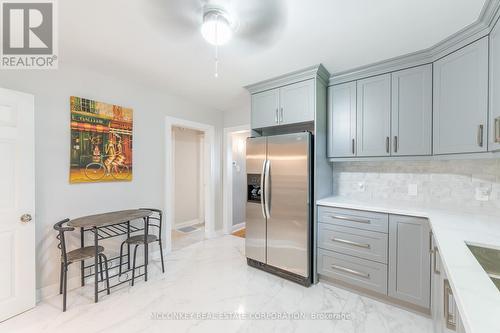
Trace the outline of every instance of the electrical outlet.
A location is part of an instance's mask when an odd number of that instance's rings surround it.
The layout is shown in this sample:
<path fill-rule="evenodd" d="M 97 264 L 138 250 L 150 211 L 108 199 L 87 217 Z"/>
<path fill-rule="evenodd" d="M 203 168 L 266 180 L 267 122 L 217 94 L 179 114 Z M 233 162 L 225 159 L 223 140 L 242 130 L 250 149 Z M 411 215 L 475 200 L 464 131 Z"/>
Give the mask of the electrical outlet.
<path fill-rule="evenodd" d="M 483 185 L 485 186 L 480 186 L 475 188 L 475 199 L 479 201 L 489 201 L 489 197 L 491 193 L 491 187 L 489 186 Z"/>
<path fill-rule="evenodd" d="M 408 195 L 411 196 L 417 196 L 418 194 L 418 185 L 414 183 L 410 183 L 409 185 L 408 183 Z"/>
<path fill-rule="evenodd" d="M 366 191 L 366 187 L 365 182 L 358 182 L 358 188 L 360 192 L 364 192 Z"/>

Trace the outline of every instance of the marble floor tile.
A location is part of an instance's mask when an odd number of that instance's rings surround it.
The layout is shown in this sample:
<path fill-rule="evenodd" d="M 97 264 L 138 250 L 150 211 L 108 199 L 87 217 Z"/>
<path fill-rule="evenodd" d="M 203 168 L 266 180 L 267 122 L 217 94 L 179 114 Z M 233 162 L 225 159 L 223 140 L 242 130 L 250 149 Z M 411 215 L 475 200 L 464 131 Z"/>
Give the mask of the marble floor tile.
<path fill-rule="evenodd" d="M 93 290 L 91 285 L 71 291 L 68 295 L 68 309 L 66 313 L 61 312 L 61 296 L 55 296 L 43 301 L 36 308 L 0 324 L 0 332 L 32 333 L 37 332 L 63 333 L 76 332 L 210 332 L 301 332 L 314 333 L 318 332 L 375 333 L 381 332 L 408 333 L 431 332 L 431 321 L 425 317 L 322 283 L 307 288 L 247 266 L 244 254 L 244 239 L 231 235 L 202 241 L 166 255 L 166 273 L 161 275 L 160 262 L 152 259 L 151 276 L 148 282 L 141 280 L 133 287 L 125 286 L 113 291 L 110 296 L 104 295 L 97 304 L 93 304 Z M 328 318 L 313 319 L 312 315 L 345 316 L 336 319 Z M 208 314 L 212 317 L 226 315 L 225 319 L 213 320 L 207 319 Z"/>
<path fill-rule="evenodd" d="M 205 238 L 205 233 L 204 224 L 200 224 L 192 226 L 198 229 L 191 232 L 186 233 L 175 229 L 172 230 L 172 250 L 175 251 L 191 245 L 197 243 L 201 241 Z"/>

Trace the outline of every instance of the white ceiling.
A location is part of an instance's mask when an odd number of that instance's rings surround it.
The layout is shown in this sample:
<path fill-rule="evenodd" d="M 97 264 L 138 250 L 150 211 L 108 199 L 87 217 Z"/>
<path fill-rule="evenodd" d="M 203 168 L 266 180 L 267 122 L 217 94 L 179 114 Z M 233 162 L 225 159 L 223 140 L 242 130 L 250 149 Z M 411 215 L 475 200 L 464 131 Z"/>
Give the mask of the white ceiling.
<path fill-rule="evenodd" d="M 227 111 L 238 109 L 248 104 L 248 95 L 242 86 L 322 62 L 331 73 L 345 70 L 427 48 L 475 21 L 479 15 L 485 0 L 250 0 L 216 0 L 227 3 L 234 15 L 239 17 L 239 26 L 234 39 L 220 49 L 220 73 L 218 79 L 214 78 L 213 48 L 202 39 L 199 28 L 204 0 L 59 0 L 60 67 L 67 63 L 97 70 L 106 74 L 158 88 L 216 109 Z"/>

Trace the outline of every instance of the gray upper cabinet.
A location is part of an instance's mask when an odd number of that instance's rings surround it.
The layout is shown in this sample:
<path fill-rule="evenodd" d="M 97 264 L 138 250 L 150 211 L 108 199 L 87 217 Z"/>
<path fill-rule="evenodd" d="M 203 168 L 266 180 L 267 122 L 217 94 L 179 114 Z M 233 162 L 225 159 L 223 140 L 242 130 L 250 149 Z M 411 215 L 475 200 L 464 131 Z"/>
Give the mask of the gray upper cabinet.
<path fill-rule="evenodd" d="M 390 215 L 389 220 L 389 260 L 388 295 L 394 298 L 428 309 L 430 308 L 430 302 L 431 286 L 430 281 L 431 277 L 430 272 L 431 257 L 430 248 L 430 226 L 426 219 L 404 216 L 394 215 Z"/>
<path fill-rule="evenodd" d="M 299 123 L 303 122 L 314 121 L 315 115 L 315 79 L 308 80 L 292 84 L 286 86 L 252 94 L 251 101 L 251 124 L 253 129 L 257 129 L 262 128 L 280 125 Z"/>
<path fill-rule="evenodd" d="M 385 74 L 357 81 L 357 156 L 390 156 L 390 148 L 391 94 L 391 74 Z"/>
<path fill-rule="evenodd" d="M 392 73 L 392 118 L 391 123 L 392 141 L 391 154 L 394 156 L 417 155 L 431 155 L 432 143 L 432 65 L 425 65 Z"/>
<path fill-rule="evenodd" d="M 251 96 L 251 124 L 252 128 L 261 128 L 278 125 L 279 101 L 279 89 L 273 89 L 267 91 L 256 93 Z"/>
<path fill-rule="evenodd" d="M 486 128 L 488 112 L 488 38 L 486 37 L 440 59 L 434 63 L 434 124 L 433 132 L 434 136 L 433 145 L 435 154 L 465 153 L 482 152 L 487 150 Z"/>
<path fill-rule="evenodd" d="M 500 150 L 500 24 L 497 23 L 489 36 L 490 40 L 490 108 L 489 145 L 488 147 L 490 151 L 495 151 Z"/>
<path fill-rule="evenodd" d="M 315 80 L 311 79 L 311 80 L 304 81 L 288 85 L 280 88 L 280 105 L 279 124 L 289 124 L 314 121 L 315 99 Z"/>
<path fill-rule="evenodd" d="M 352 82 L 329 87 L 328 92 L 328 96 L 329 100 L 328 105 L 328 157 L 350 157 L 355 156 L 356 128 L 356 82 Z"/>

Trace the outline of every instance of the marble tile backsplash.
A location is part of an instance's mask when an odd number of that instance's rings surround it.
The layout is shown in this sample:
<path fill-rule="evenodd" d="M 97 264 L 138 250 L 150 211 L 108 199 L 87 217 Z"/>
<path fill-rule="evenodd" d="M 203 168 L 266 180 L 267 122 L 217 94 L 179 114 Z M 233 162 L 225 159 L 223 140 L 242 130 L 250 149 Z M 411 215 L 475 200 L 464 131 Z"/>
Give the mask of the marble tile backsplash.
<path fill-rule="evenodd" d="M 488 208 L 500 208 L 500 159 L 478 159 L 474 160 L 406 161 L 358 162 L 334 162 L 333 169 L 334 195 L 347 196 L 357 199 L 368 200 L 388 200 L 438 204 L 444 206 L 459 206 L 463 208 L 483 207 Z M 487 196 L 487 201 L 477 200 L 478 193 Z M 410 191 L 416 187 L 416 193 Z"/>

